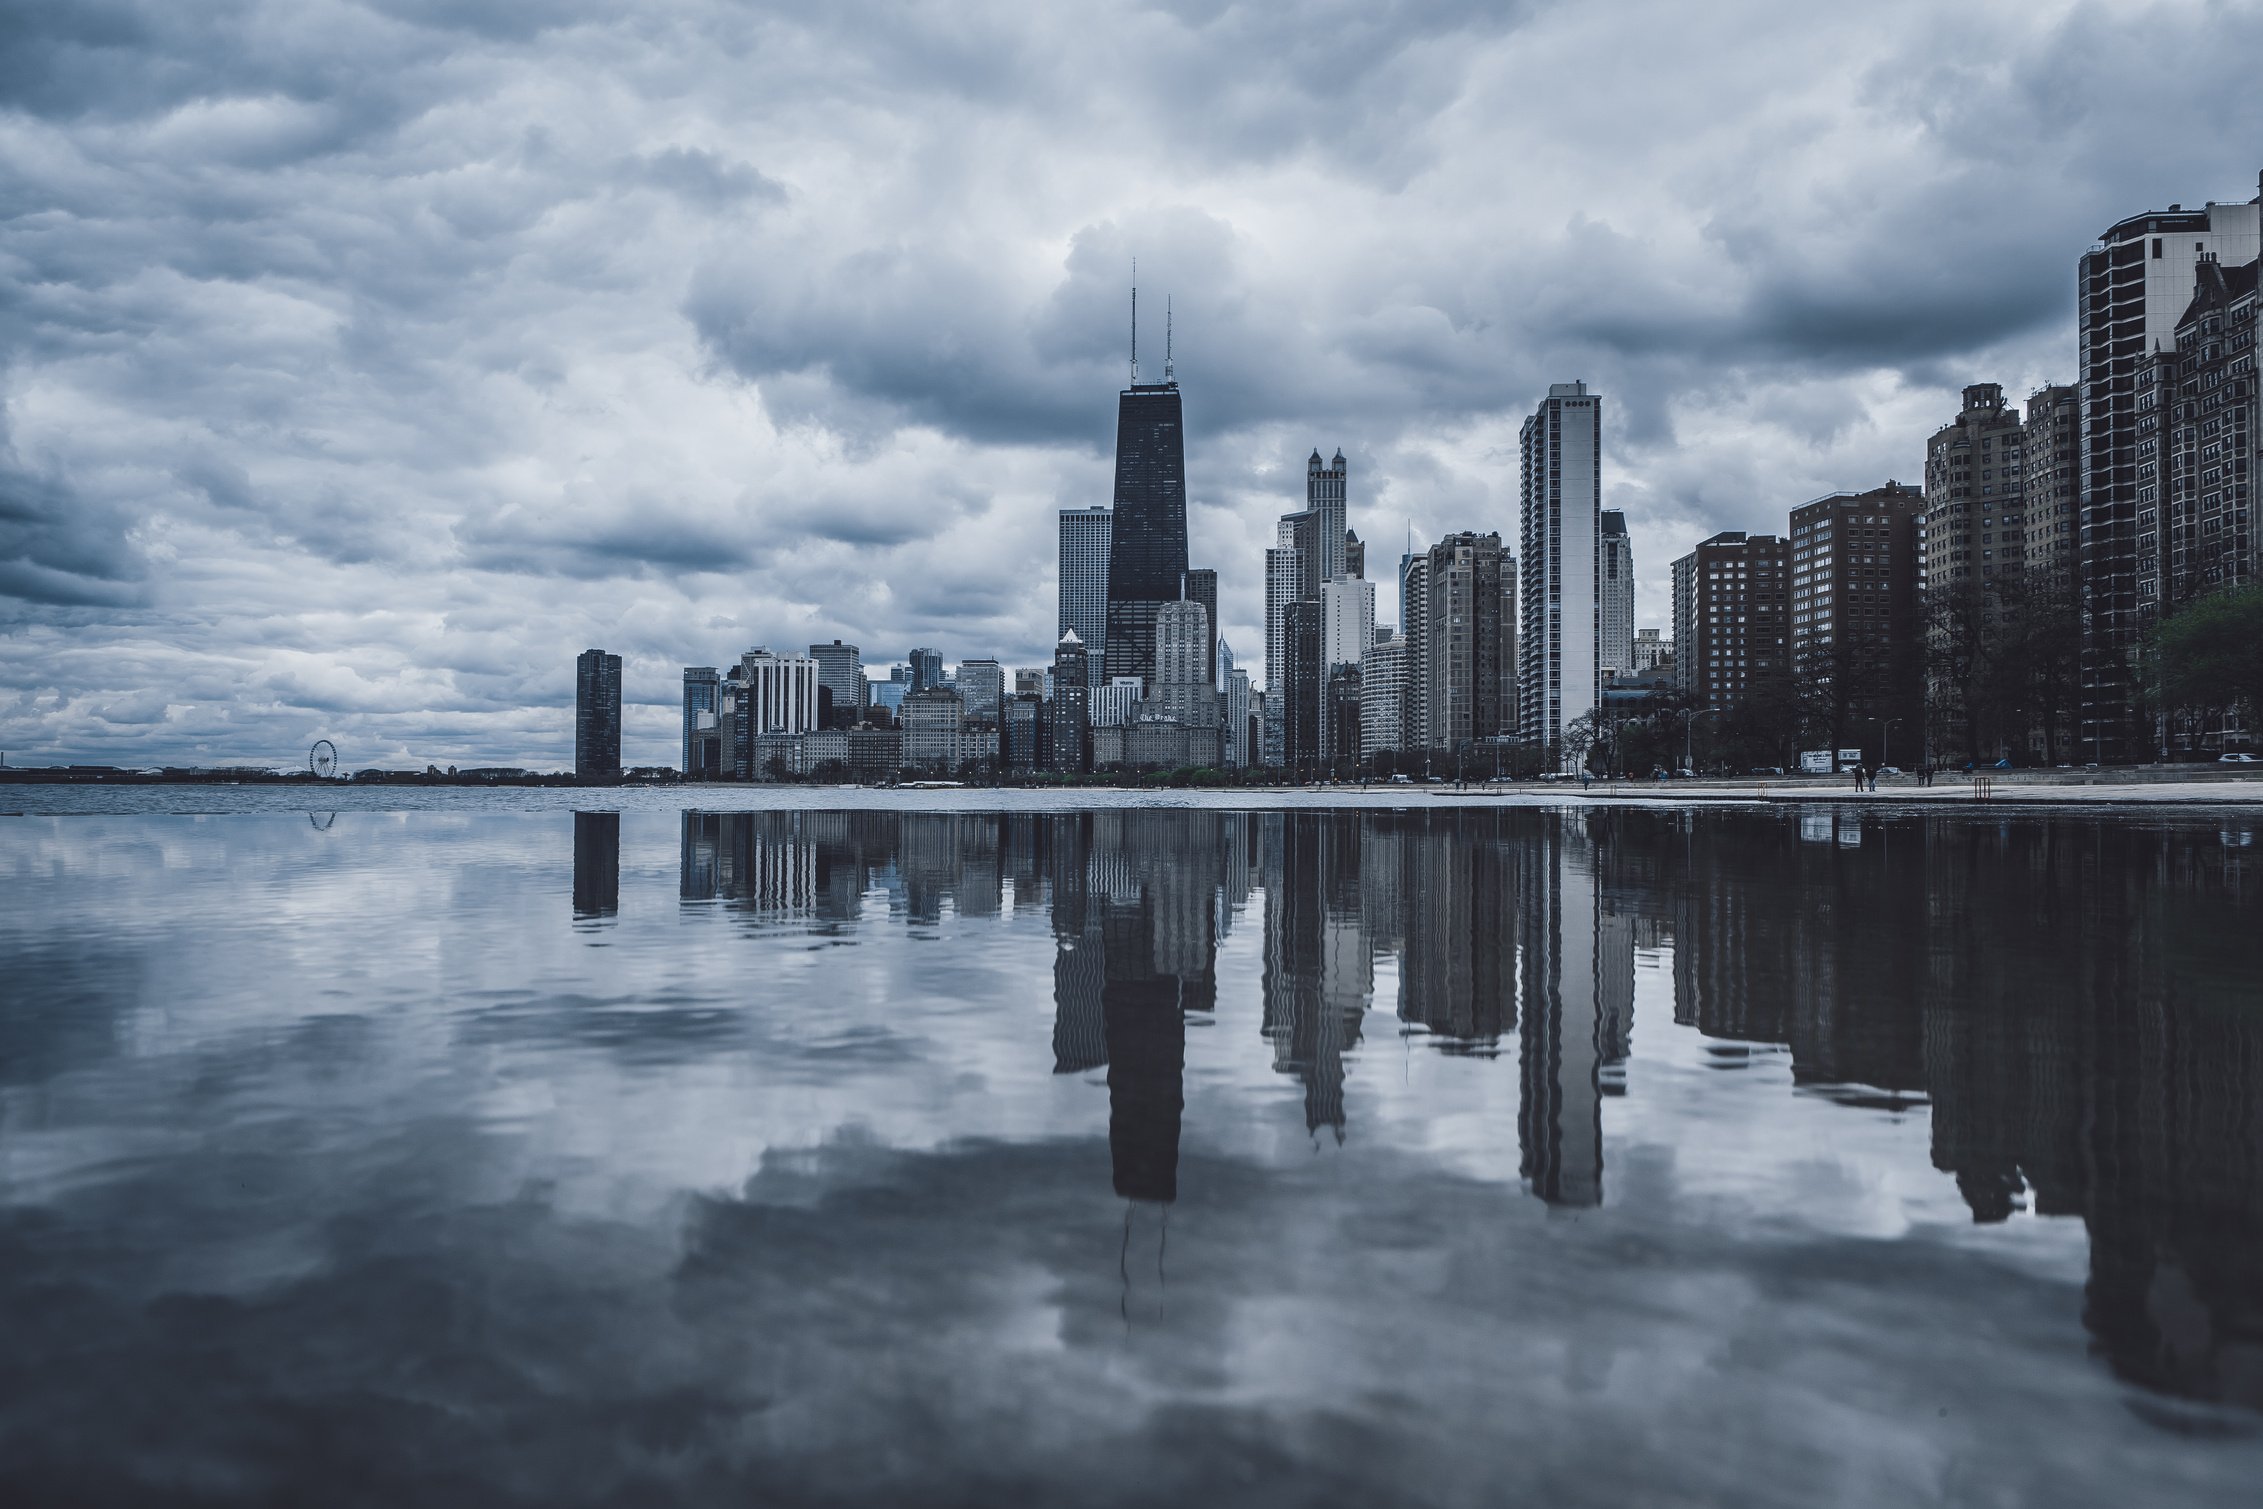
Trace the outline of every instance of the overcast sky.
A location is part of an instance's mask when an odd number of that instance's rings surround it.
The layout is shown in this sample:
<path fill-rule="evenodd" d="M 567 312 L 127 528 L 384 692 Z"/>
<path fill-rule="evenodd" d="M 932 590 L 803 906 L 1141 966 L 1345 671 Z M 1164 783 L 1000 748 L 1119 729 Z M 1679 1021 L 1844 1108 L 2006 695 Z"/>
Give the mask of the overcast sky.
<path fill-rule="evenodd" d="M 1025 5 L 476 0 L 0 0 L 0 745 L 12 762 L 291 762 L 329 735 L 348 764 L 569 762 L 573 655 L 595 644 L 625 656 L 630 762 L 675 762 L 679 667 L 842 636 L 885 664 L 916 644 L 1032 665 L 1054 638 L 1054 509 L 1107 501 L 1131 259 L 1141 267 L 1144 371 L 1156 370 L 1168 294 L 1189 431 L 1191 556 L 1220 570 L 1223 631 L 1252 665 L 1262 656 L 1262 552 L 1314 446 L 1351 458 L 1350 514 L 1384 579 L 1407 533 L 1516 528 L 1515 431 L 1549 382 L 1582 378 L 1606 396 L 1606 504 L 1629 513 L 1645 625 L 1666 621 L 1668 562 L 1717 528 L 1782 529 L 1789 507 L 1826 491 L 1921 478 L 1923 442 L 1971 380 L 2027 391 L 2073 372 L 2073 263 L 2104 226 L 2150 207 L 2252 197 L 2263 158 L 2263 13 L 2250 6 L 1618 4 Z"/>

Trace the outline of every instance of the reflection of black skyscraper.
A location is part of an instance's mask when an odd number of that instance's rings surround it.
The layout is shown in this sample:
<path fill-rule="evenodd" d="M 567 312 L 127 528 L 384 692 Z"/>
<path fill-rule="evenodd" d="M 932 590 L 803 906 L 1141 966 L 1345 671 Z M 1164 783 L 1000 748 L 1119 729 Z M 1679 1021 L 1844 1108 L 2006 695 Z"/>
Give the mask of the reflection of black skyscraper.
<path fill-rule="evenodd" d="M 1120 394 L 1113 512 L 1108 570 L 1107 630 L 1104 652 L 1105 676 L 1139 676 L 1152 685 L 1156 674 L 1155 621 L 1162 604 L 1177 599 L 1188 564 L 1185 469 L 1181 401 L 1176 382 L 1142 385 L 1136 382 Z"/>
<path fill-rule="evenodd" d="M 1167 1202 L 1174 1201 L 1182 1110 L 1185 1027 L 1179 977 L 1158 972 L 1152 966 L 1154 923 L 1152 911 L 1144 904 L 1136 910 L 1109 907 L 1103 925 L 1106 974 L 1102 995 L 1110 1103 L 1109 1136 L 1116 1194 L 1128 1199 Z"/>
<path fill-rule="evenodd" d="M 612 916 L 618 908 L 620 849 L 620 815 L 616 812 L 575 812 L 574 821 L 573 911 L 576 917 Z"/>

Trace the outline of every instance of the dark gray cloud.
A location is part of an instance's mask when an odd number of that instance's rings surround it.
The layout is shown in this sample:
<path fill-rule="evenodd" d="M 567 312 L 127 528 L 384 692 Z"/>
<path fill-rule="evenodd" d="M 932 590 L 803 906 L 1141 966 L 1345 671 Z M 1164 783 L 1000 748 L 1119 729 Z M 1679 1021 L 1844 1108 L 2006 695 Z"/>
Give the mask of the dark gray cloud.
<path fill-rule="evenodd" d="M 1547 382 L 1582 376 L 1607 396 L 1610 498 L 1634 523 L 1644 619 L 1663 616 L 1665 563 L 1713 528 L 1769 525 L 1810 495 L 1919 473 L 1923 441 L 1972 379 L 2024 390 L 2072 371 L 2072 264 L 2099 228 L 2148 206 L 2253 193 L 2263 109 L 2245 77 L 2263 22 L 2252 7 L 1790 10 L 1774 5 L 1256 5 L 1204 0 L 1074 13 L 991 0 L 944 8 L 691 1 L 640 7 L 392 0 L 14 3 L 0 10 L 0 405 L 0 745 L 22 758 L 285 758 L 316 724 L 424 759 L 556 763 L 573 650 L 600 641 L 631 655 L 633 748 L 666 759 L 674 668 L 757 644 L 851 637 L 882 662 L 919 642 L 1031 664 L 1050 643 L 1052 509 L 1104 500 L 1132 259 L 1141 267 L 1143 369 L 1159 369 L 1167 295 L 1189 419 L 1194 554 L 1222 571 L 1224 632 L 1255 657 L 1262 550 L 1314 444 L 1354 457 L 1353 523 L 1377 541 L 1468 526 L 1514 533 L 1514 430 Z"/>

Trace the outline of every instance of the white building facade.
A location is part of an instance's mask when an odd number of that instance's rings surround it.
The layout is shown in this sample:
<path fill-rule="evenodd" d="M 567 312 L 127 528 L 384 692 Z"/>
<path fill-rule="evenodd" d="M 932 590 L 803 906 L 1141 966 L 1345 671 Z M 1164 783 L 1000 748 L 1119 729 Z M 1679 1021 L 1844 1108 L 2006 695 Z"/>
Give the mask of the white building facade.
<path fill-rule="evenodd" d="M 1599 576 L 1601 398 L 1580 382 L 1555 384 L 1522 429 L 1521 529 L 1520 542 L 1522 624 L 1518 641 L 1520 733 L 1528 744 L 1561 750 L 1565 728 L 1595 708 L 1600 693 L 1600 611 Z"/>

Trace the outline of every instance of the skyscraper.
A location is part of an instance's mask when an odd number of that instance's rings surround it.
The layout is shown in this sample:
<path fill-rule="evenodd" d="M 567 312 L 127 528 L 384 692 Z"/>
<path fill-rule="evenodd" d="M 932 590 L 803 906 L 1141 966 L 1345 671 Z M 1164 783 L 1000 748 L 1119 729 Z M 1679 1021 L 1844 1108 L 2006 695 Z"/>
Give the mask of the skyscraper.
<path fill-rule="evenodd" d="M 994 659 L 978 658 L 961 661 L 958 670 L 958 690 L 964 705 L 965 716 L 970 720 L 996 722 L 1005 694 L 1005 672 L 1002 664 Z"/>
<path fill-rule="evenodd" d="M 1205 676 L 1214 687 L 1218 684 L 1217 646 L 1219 629 L 1218 618 L 1218 577 L 1215 568 L 1191 568 L 1182 574 L 1182 596 L 1187 600 L 1201 605 L 1205 611 L 1208 636 L 1205 658 Z"/>
<path fill-rule="evenodd" d="M 1926 477 L 1925 574 L 1928 586 L 1937 592 L 1985 595 L 1993 602 L 2000 580 L 2021 577 L 2024 548 L 2022 425 L 2018 409 L 2006 404 L 2000 384 L 1984 383 L 1966 386 L 1959 415 L 1929 438 Z"/>
<path fill-rule="evenodd" d="M 1309 457 L 1307 479 L 1307 512 L 1313 516 L 1313 531 L 1319 558 L 1312 564 L 1315 589 L 1319 583 L 1339 579 L 1347 574 L 1346 557 L 1347 463 L 1339 447 L 1332 461 L 1324 464 L 1317 447 Z"/>
<path fill-rule="evenodd" d="M 1074 630 L 1065 631 L 1057 643 L 1052 671 L 1053 689 L 1050 745 L 1054 770 L 1079 773 L 1090 768 L 1090 708 L 1091 680 L 1086 650 Z"/>
<path fill-rule="evenodd" d="M 577 692 L 575 734 L 575 766 L 577 778 L 584 780 L 615 780 L 620 777 L 622 752 L 622 658 L 592 647 L 577 658 Z"/>
<path fill-rule="evenodd" d="M 1377 639 L 1368 649 L 1361 662 L 1361 759 L 1371 761 L 1383 751 L 1397 751 L 1407 747 L 1402 729 L 1407 677 L 1407 640 L 1394 636 Z"/>
<path fill-rule="evenodd" d="M 1923 743 L 1921 600 L 1926 577 L 1920 544 L 1928 501 L 1918 489 L 1892 483 L 1865 493 L 1836 493 L 1791 511 L 1791 643 L 1793 668 L 1829 723 L 1830 749 L 1861 747 L 1870 763 L 1893 759 L 1914 764 Z"/>
<path fill-rule="evenodd" d="M 1429 551 L 1423 569 L 1408 576 L 1420 591 L 1408 623 L 1418 625 L 1418 640 L 1409 639 L 1408 680 L 1421 682 L 1422 740 L 1417 747 L 1412 730 L 1402 730 L 1408 746 L 1452 751 L 1513 729 L 1514 679 L 1506 674 L 1506 662 L 1515 659 L 1515 558 L 1503 548 L 1497 533 L 1448 535 Z"/>
<path fill-rule="evenodd" d="M 1058 516 L 1058 593 L 1057 634 L 1074 631 L 1087 649 L 1087 659 L 1097 677 L 1104 663 L 1108 608 L 1112 513 L 1106 505 L 1081 508 L 1062 508 Z"/>
<path fill-rule="evenodd" d="M 1519 673 L 1520 728 L 1528 744 L 1560 751 L 1564 729 L 1596 707 L 1600 694 L 1599 622 L 1600 398 L 1577 381 L 1555 384 L 1522 429 L 1522 626 Z"/>
<path fill-rule="evenodd" d="M 1707 706 L 1728 707 L 1784 685 L 1790 670 L 1788 638 L 1791 561 L 1789 542 L 1779 537 L 1726 530 L 1700 543 L 1692 553 L 1673 563 L 1677 685 Z"/>
<path fill-rule="evenodd" d="M 1277 763 L 1275 753 L 1285 749 L 1282 720 L 1285 716 L 1285 703 L 1281 694 L 1288 672 L 1288 606 L 1304 598 L 1305 553 L 1287 542 L 1292 530 L 1286 518 L 1278 528 L 1282 542 L 1266 552 L 1266 677 L 1269 694 L 1265 702 L 1264 764 Z"/>
<path fill-rule="evenodd" d="M 1120 393 L 1111 540 L 1108 559 L 1107 621 L 1101 659 L 1107 675 L 1138 675 L 1151 684 L 1155 674 L 1155 619 L 1163 604 L 1178 599 L 1188 558 L 1182 406 L 1177 382 L 1138 384 L 1135 358 L 1132 384 Z"/>
<path fill-rule="evenodd" d="M 2251 507 L 2259 407 L 2253 372 L 2259 309 L 2257 262 L 2231 267 L 2205 258 L 2199 263 L 2192 302 L 2179 320 L 2173 346 L 2155 352 L 2140 387 L 2140 594 L 2166 615 L 2209 593 L 2253 583 L 2259 574 Z M 2149 442 L 2159 443 L 2158 531 L 2148 530 L 2143 516 L 2156 501 L 2156 487 L 2145 475 Z"/>
<path fill-rule="evenodd" d="M 1634 671 L 1633 650 L 1635 603 L 1635 584 L 1631 545 L 1622 511 L 1608 509 L 1599 513 L 1598 604 L 1598 669 L 1623 676 Z"/>
<path fill-rule="evenodd" d="M 713 778 L 716 773 L 709 761 L 713 745 L 721 677 L 716 667 L 685 667 L 683 671 L 682 747 L 680 771 L 685 779 Z"/>
<path fill-rule="evenodd" d="M 777 655 L 759 646 L 742 655 L 740 663 L 747 707 L 749 735 L 806 733 L 817 727 L 818 695 L 818 663 L 809 656 Z"/>
<path fill-rule="evenodd" d="M 1157 677 L 1149 702 L 1164 718 L 1188 728 L 1189 764 L 1205 765 L 1218 763 L 1219 729 L 1218 695 L 1207 666 L 1210 641 L 1207 614 L 1199 603 L 1184 600 L 1163 605 L 1157 615 Z"/>
<path fill-rule="evenodd" d="M 854 726 L 865 705 L 865 685 L 859 647 L 836 639 L 829 644 L 812 644 L 808 654 L 818 667 L 818 683 L 822 693 L 827 693 L 831 711 L 831 722 L 820 726 Z"/>
<path fill-rule="evenodd" d="M 2173 343 L 2177 323 L 2192 299 L 2196 264 L 2206 256 L 2231 266 L 2256 260 L 2263 245 L 2258 222 L 2259 202 L 2208 205 L 2198 211 L 2170 209 L 2131 217 L 2107 229 L 2079 262 L 2077 307 L 2082 426 L 2079 573 L 2084 623 L 2079 752 L 2086 759 L 2111 762 L 2135 758 L 2146 747 L 2136 727 L 2136 658 L 2160 602 L 2143 597 L 2139 566 L 2141 519 L 2137 384 L 2146 356 Z"/>
<path fill-rule="evenodd" d="M 943 686 L 943 656 L 939 650 L 925 647 L 914 647 L 907 657 L 909 683 L 907 695 Z"/>
<path fill-rule="evenodd" d="M 2024 527 L 2023 563 L 2032 581 L 2064 598 L 2073 592 L 2080 491 L 2080 394 L 2073 385 L 2050 385 L 2037 389 L 2028 400 L 2020 447 L 2025 471 L 2022 494 Z"/>

